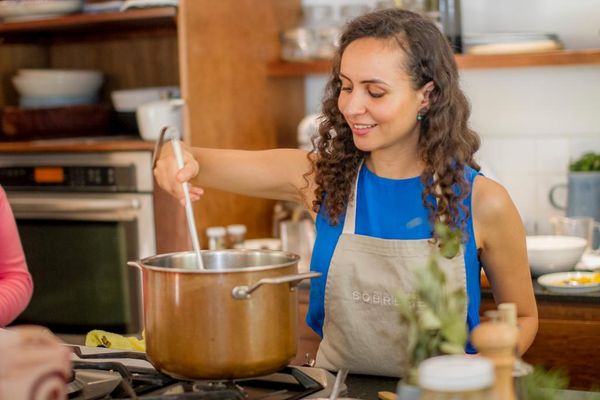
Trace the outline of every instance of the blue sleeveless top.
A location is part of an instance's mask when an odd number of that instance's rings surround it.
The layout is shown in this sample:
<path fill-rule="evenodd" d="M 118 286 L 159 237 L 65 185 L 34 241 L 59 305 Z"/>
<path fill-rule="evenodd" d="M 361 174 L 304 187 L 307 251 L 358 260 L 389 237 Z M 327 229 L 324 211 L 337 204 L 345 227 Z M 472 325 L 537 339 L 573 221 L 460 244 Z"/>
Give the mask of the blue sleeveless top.
<path fill-rule="evenodd" d="M 429 221 L 428 211 L 422 201 L 421 195 L 424 189 L 419 177 L 398 180 L 379 177 L 370 171 L 364 162 L 359 172 L 356 202 L 356 234 L 384 239 L 414 240 L 431 238 L 432 227 Z M 311 270 L 321 272 L 322 277 L 311 279 L 309 308 L 306 320 L 308 325 L 322 337 L 323 333 L 325 288 L 329 266 L 344 224 L 345 215 L 340 216 L 338 225 L 331 225 L 323 205 L 316 218 L 316 237 L 311 260 Z M 480 290 L 480 280 L 481 266 L 477 254 L 471 215 L 471 193 L 464 201 L 470 215 L 466 222 L 466 232 L 468 236 L 464 254 L 466 273 L 468 305 L 467 316 L 467 324 L 470 331 L 479 324 Z M 478 172 L 469 167 L 465 167 L 465 175 L 471 187 Z M 476 352 L 469 343 L 466 350 L 470 353 Z"/>

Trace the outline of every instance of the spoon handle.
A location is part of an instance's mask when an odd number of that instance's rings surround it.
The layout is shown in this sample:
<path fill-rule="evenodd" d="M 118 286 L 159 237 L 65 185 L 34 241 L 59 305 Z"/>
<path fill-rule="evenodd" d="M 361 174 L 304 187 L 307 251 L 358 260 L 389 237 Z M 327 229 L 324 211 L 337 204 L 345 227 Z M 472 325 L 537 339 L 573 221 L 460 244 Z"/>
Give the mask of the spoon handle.
<path fill-rule="evenodd" d="M 193 212 L 192 204 L 189 191 L 189 185 L 187 181 L 182 184 L 185 198 L 185 209 L 188 227 L 192 242 L 193 247 L 197 260 L 197 266 L 200 270 L 204 269 L 202 257 L 201 256 L 199 239 L 197 233 Z M 174 137 L 171 141 L 178 168 L 180 169 L 184 167 L 183 157 L 179 140 Z"/>
<path fill-rule="evenodd" d="M 337 399 L 342 385 L 345 380 L 348 373 L 348 369 L 339 369 L 337 374 L 336 375 L 335 381 L 330 395 L 329 400 L 335 400 Z"/>

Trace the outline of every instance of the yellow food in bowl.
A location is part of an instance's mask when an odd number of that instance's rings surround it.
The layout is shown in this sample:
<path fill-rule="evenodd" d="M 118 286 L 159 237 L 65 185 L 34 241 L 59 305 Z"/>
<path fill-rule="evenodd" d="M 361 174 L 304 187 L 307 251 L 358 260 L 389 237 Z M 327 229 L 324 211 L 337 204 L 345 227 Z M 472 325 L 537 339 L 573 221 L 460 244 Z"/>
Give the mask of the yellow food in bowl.
<path fill-rule="evenodd" d="M 600 284 L 600 271 L 591 276 L 574 277 L 562 280 L 563 281 L 558 282 L 559 285 L 566 286 L 588 285 L 593 284 Z"/>

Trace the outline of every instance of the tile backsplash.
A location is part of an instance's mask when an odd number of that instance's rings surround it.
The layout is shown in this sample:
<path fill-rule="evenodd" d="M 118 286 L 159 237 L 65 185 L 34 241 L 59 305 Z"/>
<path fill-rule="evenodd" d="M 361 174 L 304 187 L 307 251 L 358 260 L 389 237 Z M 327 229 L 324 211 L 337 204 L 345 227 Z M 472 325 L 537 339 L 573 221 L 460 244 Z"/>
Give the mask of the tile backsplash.
<path fill-rule="evenodd" d="M 483 171 L 505 186 L 519 209 L 528 233 L 548 233 L 550 229 L 549 220 L 553 215 L 564 215 L 563 211 L 555 209 L 549 202 L 549 193 L 553 186 L 567 182 L 568 164 L 586 151 L 600 151 L 600 66 L 567 66 L 559 67 L 477 70 L 461 70 L 462 86 L 472 105 L 471 126 L 481 135 L 482 147 L 476 158 L 483 163 Z M 566 188 L 561 187 L 555 190 L 555 199 L 560 204 L 566 204 Z"/>

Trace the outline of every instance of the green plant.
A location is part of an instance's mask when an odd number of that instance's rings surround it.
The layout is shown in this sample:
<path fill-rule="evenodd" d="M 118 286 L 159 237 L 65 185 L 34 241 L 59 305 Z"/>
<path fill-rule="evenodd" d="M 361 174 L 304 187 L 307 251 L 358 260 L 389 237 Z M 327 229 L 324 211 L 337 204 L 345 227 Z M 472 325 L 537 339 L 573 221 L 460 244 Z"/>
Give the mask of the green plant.
<path fill-rule="evenodd" d="M 519 398 L 523 400 L 561 400 L 565 399 L 565 394 L 563 390 L 567 389 L 569 385 L 569 377 L 567 371 L 559 368 L 547 370 L 540 366 L 535 366 L 531 373 L 518 379 L 518 384 Z M 578 392 L 577 399 L 584 400 L 600 400 L 600 389 L 597 385 L 593 385 L 586 393 L 582 392 Z"/>
<path fill-rule="evenodd" d="M 519 397 L 525 400 L 562 400 L 562 395 L 561 390 L 568 388 L 569 379 L 567 374 L 563 369 L 546 370 L 542 367 L 536 365 L 531 373 L 520 378 L 518 388 L 520 395 Z"/>
<path fill-rule="evenodd" d="M 570 164 L 569 169 L 571 172 L 577 172 L 600 171 L 600 153 L 588 152 L 590 153 L 586 153 L 578 159 Z"/>
<path fill-rule="evenodd" d="M 468 334 L 464 318 L 464 310 L 466 306 L 466 295 L 463 289 L 452 290 L 448 288 L 445 273 L 440 267 L 438 261 L 440 256 L 451 258 L 457 255 L 461 244 L 461 232 L 457 229 L 451 229 L 442 224 L 436 224 L 435 231 L 440 244 L 438 251 L 433 251 L 426 266 L 416 271 L 416 291 L 412 293 L 399 293 L 397 297 L 399 305 L 400 317 L 408 324 L 408 345 L 409 371 L 407 379 L 408 383 L 415 384 L 417 376 L 417 368 L 423 360 L 437 355 L 463 353 Z"/>

